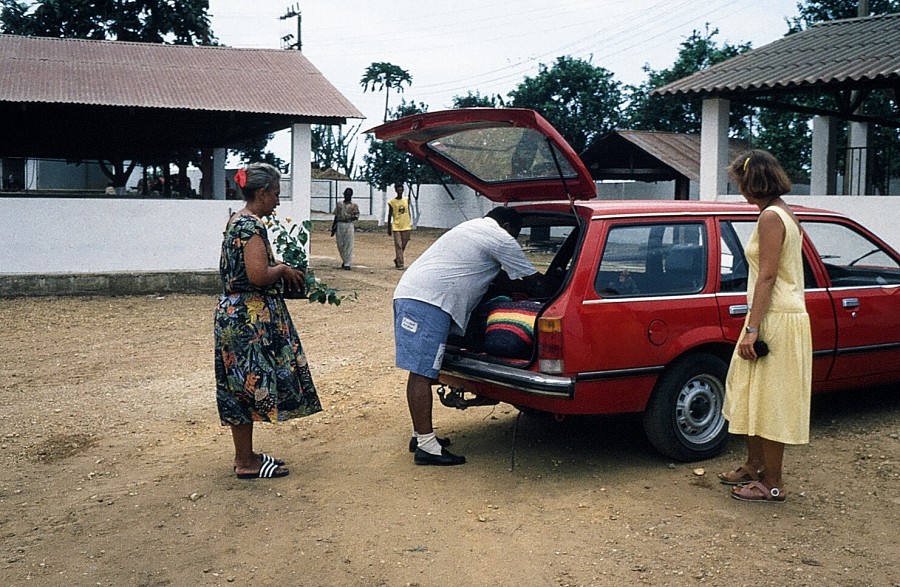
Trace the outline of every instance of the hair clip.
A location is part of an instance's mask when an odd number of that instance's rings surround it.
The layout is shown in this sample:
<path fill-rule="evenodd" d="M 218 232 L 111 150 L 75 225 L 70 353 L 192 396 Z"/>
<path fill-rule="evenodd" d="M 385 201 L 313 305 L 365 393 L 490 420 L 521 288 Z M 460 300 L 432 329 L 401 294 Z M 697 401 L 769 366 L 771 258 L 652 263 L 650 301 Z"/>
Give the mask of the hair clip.
<path fill-rule="evenodd" d="M 746 172 L 750 161 L 750 157 L 747 157 L 743 165 L 743 171 Z"/>
<path fill-rule="evenodd" d="M 245 169 L 243 167 L 239 168 L 234 177 L 235 181 L 239 187 L 243 189 L 245 187 L 247 178 Z"/>

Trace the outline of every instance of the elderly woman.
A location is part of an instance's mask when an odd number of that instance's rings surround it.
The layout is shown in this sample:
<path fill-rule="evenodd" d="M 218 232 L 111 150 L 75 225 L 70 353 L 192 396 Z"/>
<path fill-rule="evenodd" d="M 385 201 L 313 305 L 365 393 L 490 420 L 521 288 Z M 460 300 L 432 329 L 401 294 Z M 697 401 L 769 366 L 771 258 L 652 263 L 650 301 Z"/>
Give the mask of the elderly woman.
<path fill-rule="evenodd" d="M 298 335 L 293 325 L 282 295 L 283 288 L 301 289 L 304 274 L 286 264 L 275 261 L 262 218 L 272 214 L 279 202 L 280 174 L 273 166 L 263 163 L 254 163 L 239 171 L 235 179 L 243 194 L 245 206 L 231 216 L 225 230 L 220 259 L 220 274 L 223 291 L 214 315 L 216 393 L 220 423 L 230 426 L 235 450 L 233 469 L 240 479 L 283 477 L 289 473 L 283 460 L 253 451 L 253 425 L 255 421 L 281 421 L 309 415 L 321 411 L 321 406 Z"/>
<path fill-rule="evenodd" d="M 811 385 L 812 351 L 810 321 L 805 307 L 802 251 L 802 231 L 797 219 L 781 197 L 792 189 L 790 179 L 776 159 L 767 151 L 751 150 L 738 158 L 728 168 L 729 175 L 747 201 L 760 209 L 758 221 L 745 250 L 749 268 L 748 295 L 749 313 L 729 367 L 723 411 L 732 433 L 745 435 L 748 454 L 745 462 L 732 471 L 719 475 L 721 483 L 734 485 L 731 496 L 738 500 L 768 503 L 783 502 L 786 495 L 783 489 L 782 468 L 785 444 L 808 444 Z M 765 340 L 766 349 L 759 344 Z"/>

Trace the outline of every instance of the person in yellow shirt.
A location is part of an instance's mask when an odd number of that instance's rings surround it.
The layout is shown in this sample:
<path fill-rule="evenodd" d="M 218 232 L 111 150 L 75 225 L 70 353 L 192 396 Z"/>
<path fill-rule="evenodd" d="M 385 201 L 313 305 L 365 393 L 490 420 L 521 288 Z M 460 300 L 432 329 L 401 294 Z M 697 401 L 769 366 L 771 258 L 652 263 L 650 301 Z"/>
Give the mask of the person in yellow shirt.
<path fill-rule="evenodd" d="M 404 187 L 402 183 L 395 183 L 394 188 L 397 196 L 388 201 L 387 234 L 393 236 L 395 251 L 394 265 L 398 269 L 403 269 L 405 265 L 404 253 L 410 238 L 412 223 L 408 197 L 403 196 Z"/>

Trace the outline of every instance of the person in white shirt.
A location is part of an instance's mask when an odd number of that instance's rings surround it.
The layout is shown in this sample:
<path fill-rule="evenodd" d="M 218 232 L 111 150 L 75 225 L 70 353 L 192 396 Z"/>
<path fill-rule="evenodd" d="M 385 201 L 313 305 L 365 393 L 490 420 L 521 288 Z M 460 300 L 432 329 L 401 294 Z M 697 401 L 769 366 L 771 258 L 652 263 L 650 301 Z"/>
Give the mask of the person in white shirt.
<path fill-rule="evenodd" d="M 466 221 L 444 234 L 409 267 L 398 284 L 393 297 L 396 367 L 408 370 L 407 399 L 414 431 L 410 444 L 416 465 L 456 465 L 465 463 L 465 457 L 453 454 L 444 447 L 450 443 L 449 439 L 435 437 L 432 424 L 432 385 L 436 384 L 449 332 L 464 334 L 471 313 L 502 268 L 511 280 L 539 281 L 541 276 L 526 258 L 516 239 L 521 229 L 521 218 L 515 209 L 497 206 L 483 218 Z"/>

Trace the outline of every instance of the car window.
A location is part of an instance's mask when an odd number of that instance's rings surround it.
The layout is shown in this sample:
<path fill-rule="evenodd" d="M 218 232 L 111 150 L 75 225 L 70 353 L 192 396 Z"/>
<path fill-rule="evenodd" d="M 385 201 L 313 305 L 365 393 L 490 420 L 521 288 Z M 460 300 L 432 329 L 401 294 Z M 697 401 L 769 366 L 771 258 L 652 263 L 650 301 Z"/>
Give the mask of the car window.
<path fill-rule="evenodd" d="M 428 146 L 484 182 L 499 182 L 517 180 L 572 178 L 578 175 L 567 160 L 546 137 L 536 130 L 516 127 L 493 127 L 464 130 L 428 142 Z"/>
<path fill-rule="evenodd" d="M 700 292 L 706 284 L 706 277 L 708 242 L 705 225 L 701 223 L 671 223 L 669 224 L 629 225 L 613 226 L 608 233 L 595 283 L 596 292 L 605 297 L 620 297 L 674 295 Z"/>
<path fill-rule="evenodd" d="M 752 231 L 752 223 L 721 222 L 720 231 L 720 292 L 745 292 L 747 287 L 748 267 L 744 254 L 744 247 L 750 235 L 745 233 L 746 225 L 750 225 Z"/>
<path fill-rule="evenodd" d="M 720 269 L 720 292 L 746 292 L 748 280 L 748 267 L 744 252 L 756 226 L 755 220 L 746 220 L 744 221 L 723 221 L 720 225 L 721 242 Z M 810 289 L 818 287 L 813 270 L 804 252 L 803 259 L 805 289 Z"/>
<path fill-rule="evenodd" d="M 572 256 L 572 250 L 577 233 L 574 226 L 568 225 L 556 225 L 548 223 L 535 226 L 523 226 L 518 239 L 527 257 L 539 272 L 546 273 L 551 266 L 560 265 L 562 269 L 567 269 Z"/>
<path fill-rule="evenodd" d="M 801 223 L 806 234 L 818 252 L 833 286 L 876 286 L 900 284 L 900 267 L 894 257 L 880 245 L 861 233 L 846 225 L 835 222 L 817 221 L 805 221 Z"/>

